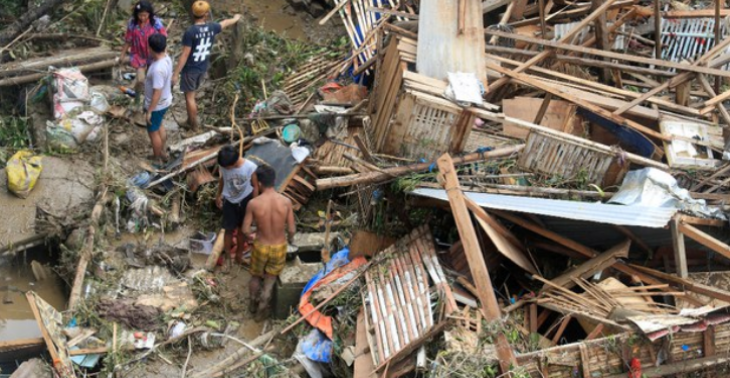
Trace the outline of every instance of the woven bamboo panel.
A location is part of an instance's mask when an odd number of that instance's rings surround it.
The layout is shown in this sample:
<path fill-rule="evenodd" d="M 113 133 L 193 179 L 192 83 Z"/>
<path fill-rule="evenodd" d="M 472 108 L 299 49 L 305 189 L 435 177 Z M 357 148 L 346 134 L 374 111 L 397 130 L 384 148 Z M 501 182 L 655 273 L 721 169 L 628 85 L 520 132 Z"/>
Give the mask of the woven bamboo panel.
<path fill-rule="evenodd" d="M 466 140 L 465 134 L 470 131 L 470 126 L 473 122 L 473 117 L 469 116 L 464 119 L 460 117 L 462 109 L 456 106 L 441 102 L 429 95 L 417 92 L 408 92 L 403 95 L 397 107 L 395 116 L 390 131 L 382 148 L 383 153 L 399 156 L 414 158 L 434 159 L 447 151 L 458 152 L 462 150 Z"/>
<path fill-rule="evenodd" d="M 599 377 L 626 372 L 627 361 L 634 357 L 638 358 L 643 366 L 654 366 L 657 353 L 665 347 L 670 361 L 690 361 L 694 359 L 703 357 L 703 334 L 699 332 L 680 332 L 674 334 L 670 337 L 658 340 L 652 343 L 637 337 L 631 337 L 628 333 L 581 343 L 574 343 L 542 350 L 517 356 L 519 365 L 527 370 L 533 378 L 558 378 L 571 377 L 576 372 L 581 376 Z M 730 352 L 730 323 L 715 326 L 715 349 L 718 354 Z M 586 356 L 586 361 L 581 361 L 580 345 L 585 344 Z M 587 370 L 581 374 L 582 368 Z"/>
<path fill-rule="evenodd" d="M 604 178 L 614 160 L 614 156 L 563 140 L 558 140 L 551 136 L 536 131 L 532 131 L 527 139 L 526 146 L 521 155 L 517 165 L 521 168 L 533 172 L 557 176 L 567 179 L 585 176 L 586 183 L 603 184 Z"/>
<path fill-rule="evenodd" d="M 357 127 L 348 127 L 347 134 L 342 140 L 334 141 L 327 141 L 314 152 L 314 159 L 318 160 L 322 166 L 328 166 L 349 167 L 352 163 L 343 157 L 345 153 L 359 157 L 363 156 L 362 155 L 359 150 L 354 139 L 354 134 L 360 134 L 362 138 L 366 136 L 363 128 Z"/>

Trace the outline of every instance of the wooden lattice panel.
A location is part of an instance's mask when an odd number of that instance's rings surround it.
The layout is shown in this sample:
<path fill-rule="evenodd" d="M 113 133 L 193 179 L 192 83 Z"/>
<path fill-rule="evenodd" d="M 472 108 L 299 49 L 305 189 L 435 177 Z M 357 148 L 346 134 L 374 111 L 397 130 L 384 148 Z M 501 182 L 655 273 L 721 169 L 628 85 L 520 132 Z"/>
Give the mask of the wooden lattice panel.
<path fill-rule="evenodd" d="M 551 175 L 557 175 L 565 179 L 580 177 L 585 177 L 587 183 L 602 184 L 606 175 L 614 160 L 614 156 L 591 149 L 586 146 L 579 145 L 567 140 L 558 139 L 540 132 L 532 131 L 527 139 L 526 146 L 522 153 L 517 165 L 524 170 Z"/>

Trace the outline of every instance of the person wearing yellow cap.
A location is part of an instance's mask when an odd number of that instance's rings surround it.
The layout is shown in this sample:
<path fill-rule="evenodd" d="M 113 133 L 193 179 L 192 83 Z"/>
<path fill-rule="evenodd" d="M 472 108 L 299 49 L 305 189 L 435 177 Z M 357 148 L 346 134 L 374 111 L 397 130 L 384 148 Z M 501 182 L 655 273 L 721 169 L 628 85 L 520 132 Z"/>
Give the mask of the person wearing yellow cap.
<path fill-rule="evenodd" d="M 200 0 L 193 2 L 192 11 L 194 19 L 194 24 L 186 29 L 182 39 L 183 49 L 174 73 L 172 85 L 175 86 L 179 80 L 181 89 L 185 96 L 188 118 L 187 125 L 192 130 L 198 130 L 197 107 L 195 96 L 197 91 L 203 83 L 209 64 L 210 58 L 216 35 L 226 28 L 233 25 L 240 20 L 241 14 L 236 14 L 233 18 L 224 20 L 219 23 L 207 21 L 210 10 L 210 6 L 208 2 Z"/>

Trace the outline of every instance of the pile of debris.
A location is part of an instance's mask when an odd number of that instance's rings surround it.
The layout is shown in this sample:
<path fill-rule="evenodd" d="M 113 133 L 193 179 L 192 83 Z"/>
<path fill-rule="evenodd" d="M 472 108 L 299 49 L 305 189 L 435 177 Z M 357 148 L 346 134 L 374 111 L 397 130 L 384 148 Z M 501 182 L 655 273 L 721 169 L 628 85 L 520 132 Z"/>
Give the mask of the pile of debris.
<path fill-rule="evenodd" d="M 340 21 L 351 43 L 349 58 L 322 55 L 310 58 L 283 79 L 281 87 L 262 98 L 245 118 L 237 117 L 235 99 L 229 110 L 229 124 L 183 139 L 168 147 L 173 158 L 166 167 L 138 166 L 121 182 L 103 181 L 73 281 L 70 308 L 78 313 L 85 298 L 87 266 L 110 260 L 93 250 L 102 235 L 158 231 L 163 234 L 205 206 L 185 206 L 185 202 L 210 203 L 218 175 L 215 157 L 223 145 L 234 145 L 250 162 L 273 167 L 277 173 L 276 190 L 291 200 L 301 222 L 289 264 L 277 287 L 277 313 L 288 322 L 219 362 L 192 368 L 193 376 L 223 376 L 258 360 L 266 368 L 286 366 L 285 373 L 294 376 L 297 364 L 311 376 L 398 377 L 416 373 L 430 376 L 609 377 L 671 376 L 686 373 L 726 374 L 730 336 L 730 254 L 727 207 L 730 196 L 730 114 L 726 108 L 730 38 L 722 19 L 730 14 L 718 1 L 713 8 L 687 1 L 596 0 L 582 3 L 557 0 L 451 0 L 387 1 L 336 0 L 320 23 Z M 93 310 L 132 329 L 150 330 L 148 350 L 125 362 L 115 360 L 122 345 L 93 346 L 92 353 L 114 352 L 113 371 L 124 372 L 128 363 L 141 361 L 162 345 L 177 343 L 200 333 L 226 339 L 226 326 L 209 324 L 165 335 L 166 341 L 155 344 L 156 316 L 163 313 L 183 313 L 232 300 L 218 293 L 215 269 L 222 250 L 222 233 L 216 228 L 200 235 L 189 247 L 211 254 L 203 269 L 190 260 L 188 250 L 163 246 L 123 250 L 123 266 L 136 268 L 121 277 L 96 278 L 125 287 Z M 74 375 L 67 347 L 75 337 L 51 330 L 43 335 L 62 376 Z M 271 338 L 296 334 L 297 348 L 289 362 L 272 362 Z M 291 281 L 312 275 L 300 261 L 319 251 L 324 264 L 305 286 L 290 285 Z M 31 294 L 41 329 L 48 328 L 59 315 Z M 302 235 L 303 226 L 313 213 L 319 235 Z M 146 275 L 158 278 L 154 288 L 135 289 Z M 334 254 L 333 238 L 347 246 Z M 130 320 L 130 309 L 146 315 Z M 293 299 L 297 315 L 284 303 Z"/>

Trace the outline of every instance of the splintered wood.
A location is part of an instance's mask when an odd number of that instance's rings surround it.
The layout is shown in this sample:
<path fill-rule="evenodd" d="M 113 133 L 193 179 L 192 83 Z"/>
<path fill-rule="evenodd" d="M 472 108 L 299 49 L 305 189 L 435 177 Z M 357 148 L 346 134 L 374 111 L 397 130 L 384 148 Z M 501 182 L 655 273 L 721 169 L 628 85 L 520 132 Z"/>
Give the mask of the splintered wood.
<path fill-rule="evenodd" d="M 63 318 L 61 314 L 49 304 L 32 291 L 28 291 L 26 295 L 29 304 L 50 354 L 55 372 L 62 378 L 75 378 L 74 368 L 69 355 L 65 341 L 65 337 L 62 333 L 63 327 Z"/>
<path fill-rule="evenodd" d="M 401 351 L 420 346 L 415 344 L 424 342 L 423 338 L 433 330 L 437 323 L 441 322 L 439 317 L 445 314 L 439 304 L 445 304 L 445 310 L 450 311 L 456 307 L 450 288 L 435 252 L 435 248 L 429 229 L 424 226 L 416 229 L 409 236 L 387 249 L 379 253 L 375 258 L 376 264 L 365 273 L 366 289 L 363 293 L 363 299 L 368 338 L 374 365 L 380 367 L 388 363 L 395 363 L 394 356 L 399 356 Z"/>
<path fill-rule="evenodd" d="M 286 92 L 295 108 L 299 108 L 306 104 L 308 98 L 317 86 L 323 84 L 327 79 L 335 76 L 339 68 L 342 64 L 342 60 L 337 58 L 331 58 L 324 55 L 318 55 L 303 63 L 298 67 L 285 79 L 283 90 Z"/>
<path fill-rule="evenodd" d="M 359 127 L 348 127 L 344 138 L 335 138 L 325 141 L 314 153 L 313 157 L 318 163 L 319 167 L 349 167 L 350 163 L 343 155 L 350 154 L 359 157 L 363 157 L 357 146 L 354 136 L 357 134 L 361 135 L 365 134 L 364 129 Z"/>
<path fill-rule="evenodd" d="M 377 41 L 375 37 L 379 31 L 393 13 L 400 14 L 395 17 L 401 21 L 405 19 L 404 17 L 414 13 L 410 7 L 404 7 L 403 12 L 396 11 L 401 8 L 401 0 L 334 0 L 335 4 L 352 46 L 352 58 L 348 60 L 345 69 L 351 65 L 357 70 L 376 57 L 377 51 Z M 389 12 L 390 8 L 397 12 Z"/>

